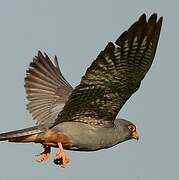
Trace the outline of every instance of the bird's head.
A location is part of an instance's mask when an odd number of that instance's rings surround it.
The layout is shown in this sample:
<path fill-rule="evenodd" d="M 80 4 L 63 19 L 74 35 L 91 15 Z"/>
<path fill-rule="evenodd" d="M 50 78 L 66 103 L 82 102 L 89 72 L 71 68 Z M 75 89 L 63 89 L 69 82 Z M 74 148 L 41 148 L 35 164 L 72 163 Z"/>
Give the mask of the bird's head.
<path fill-rule="evenodd" d="M 119 136 L 119 137 L 123 138 L 121 140 L 123 141 L 131 139 L 139 140 L 139 136 L 137 132 L 136 126 L 131 122 L 127 120 L 123 119 L 116 119 L 115 121 L 115 125 L 116 125 Z"/>

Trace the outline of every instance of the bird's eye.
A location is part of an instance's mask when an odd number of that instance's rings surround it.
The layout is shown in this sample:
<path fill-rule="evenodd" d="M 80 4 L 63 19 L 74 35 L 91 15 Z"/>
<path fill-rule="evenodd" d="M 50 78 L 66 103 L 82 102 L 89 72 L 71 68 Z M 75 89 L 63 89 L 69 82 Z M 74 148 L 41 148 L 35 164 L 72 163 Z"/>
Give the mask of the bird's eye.
<path fill-rule="evenodd" d="M 131 125 L 128 126 L 128 128 L 130 131 L 131 132 L 135 132 L 136 131 L 136 127 L 135 126 L 131 124 Z"/>

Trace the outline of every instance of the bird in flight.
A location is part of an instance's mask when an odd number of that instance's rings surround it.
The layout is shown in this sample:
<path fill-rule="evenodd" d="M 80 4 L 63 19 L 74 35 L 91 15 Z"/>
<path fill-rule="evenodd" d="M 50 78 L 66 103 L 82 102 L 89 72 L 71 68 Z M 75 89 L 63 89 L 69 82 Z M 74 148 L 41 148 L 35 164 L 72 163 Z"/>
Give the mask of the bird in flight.
<path fill-rule="evenodd" d="M 27 95 L 27 108 L 32 115 L 33 119 L 36 120 L 36 125 L 32 127 L 0 134 L 0 141 L 27 143 L 31 142 L 43 144 L 44 151 L 40 153 L 38 161 L 41 162 L 46 161 L 49 157 L 51 152 L 51 148 L 55 147 L 59 149 L 54 158 L 54 162 L 62 167 L 66 167 L 71 160 L 63 149 L 79 151 L 94 151 L 111 147 L 127 140 L 139 138 L 135 125 L 131 122 L 127 120 L 115 118 L 127 100 L 139 89 L 141 82 L 150 68 L 154 58 L 162 24 L 162 16 L 157 21 L 157 14 L 153 14 L 147 21 L 145 13 L 134 24 L 117 39 L 115 43 L 109 42 L 105 48 L 99 54 L 88 69 L 82 78 L 80 84 L 73 89 L 62 74 L 56 56 L 53 63 L 45 53 L 43 54 L 39 51 L 37 56 L 34 57 L 26 73 L 25 82 L 25 88 Z"/>

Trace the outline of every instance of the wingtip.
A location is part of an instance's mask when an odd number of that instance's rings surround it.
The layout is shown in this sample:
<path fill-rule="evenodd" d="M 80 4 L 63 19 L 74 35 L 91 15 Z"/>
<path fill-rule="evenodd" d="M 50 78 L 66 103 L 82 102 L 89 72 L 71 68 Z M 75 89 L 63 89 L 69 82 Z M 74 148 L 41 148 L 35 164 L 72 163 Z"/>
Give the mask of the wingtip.
<path fill-rule="evenodd" d="M 156 22 L 157 20 L 157 13 L 153 13 L 149 18 L 148 21 L 148 23 L 152 22 Z"/>
<path fill-rule="evenodd" d="M 163 16 L 161 16 L 158 20 L 158 24 L 162 24 L 163 20 Z"/>
<path fill-rule="evenodd" d="M 157 15 L 158 17 L 157 13 L 154 13 L 149 17 L 148 22 L 153 21 L 155 21 L 156 23 L 157 19 Z M 139 21 L 142 22 L 146 22 L 146 15 L 144 12 L 139 18 L 138 22 Z M 163 20 L 163 16 L 161 16 L 158 20 L 158 22 Z"/>
<path fill-rule="evenodd" d="M 60 69 L 57 56 L 55 55 L 54 59 L 54 63 L 56 67 L 56 69 L 60 72 L 58 73 L 62 74 Z"/>
<path fill-rule="evenodd" d="M 51 61 L 48 55 L 46 55 L 48 54 L 44 52 L 45 58 L 45 59 L 49 59 Z"/>
<path fill-rule="evenodd" d="M 147 21 L 146 18 L 147 20 L 146 15 L 144 12 L 139 18 L 138 21 L 134 22 L 130 27 L 128 30 L 121 34 L 121 35 L 115 42 L 115 44 L 120 45 L 121 41 L 122 41 L 128 36 L 130 32 L 136 31 L 138 30 L 135 30 L 140 28 L 140 30 L 142 25 L 144 29 L 145 27 L 145 25 L 148 24 L 155 24 L 157 23 L 160 29 L 162 24 L 163 18 L 164 17 L 160 17 L 157 22 L 157 13 L 153 13 L 148 19 Z"/>
<path fill-rule="evenodd" d="M 55 56 L 54 58 L 54 62 L 57 66 L 58 64 L 58 59 L 56 55 Z"/>
<path fill-rule="evenodd" d="M 39 49 L 37 55 L 38 57 L 43 55 L 41 51 Z"/>
<path fill-rule="evenodd" d="M 146 14 L 144 13 L 139 17 L 139 21 L 144 22 L 146 22 Z"/>

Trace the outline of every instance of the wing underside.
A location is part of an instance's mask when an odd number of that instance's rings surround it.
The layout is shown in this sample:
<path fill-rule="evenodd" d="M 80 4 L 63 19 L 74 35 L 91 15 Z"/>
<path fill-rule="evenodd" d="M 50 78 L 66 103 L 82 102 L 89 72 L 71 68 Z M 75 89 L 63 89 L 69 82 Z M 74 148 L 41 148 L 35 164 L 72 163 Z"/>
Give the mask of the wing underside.
<path fill-rule="evenodd" d="M 27 107 L 28 111 L 29 110 L 33 117 L 33 119 L 37 120 L 37 124 L 39 125 L 46 124 L 53 124 L 53 122 L 56 118 L 58 114 L 62 109 L 73 89 L 63 76 L 60 70 L 57 59 L 55 56 L 54 63 L 54 65 L 46 54 L 44 55 L 39 51 L 37 56 L 35 57 L 34 58 L 32 64 L 31 62 L 29 68 L 27 71 L 25 79 L 25 88 L 27 95 L 28 102 Z"/>

